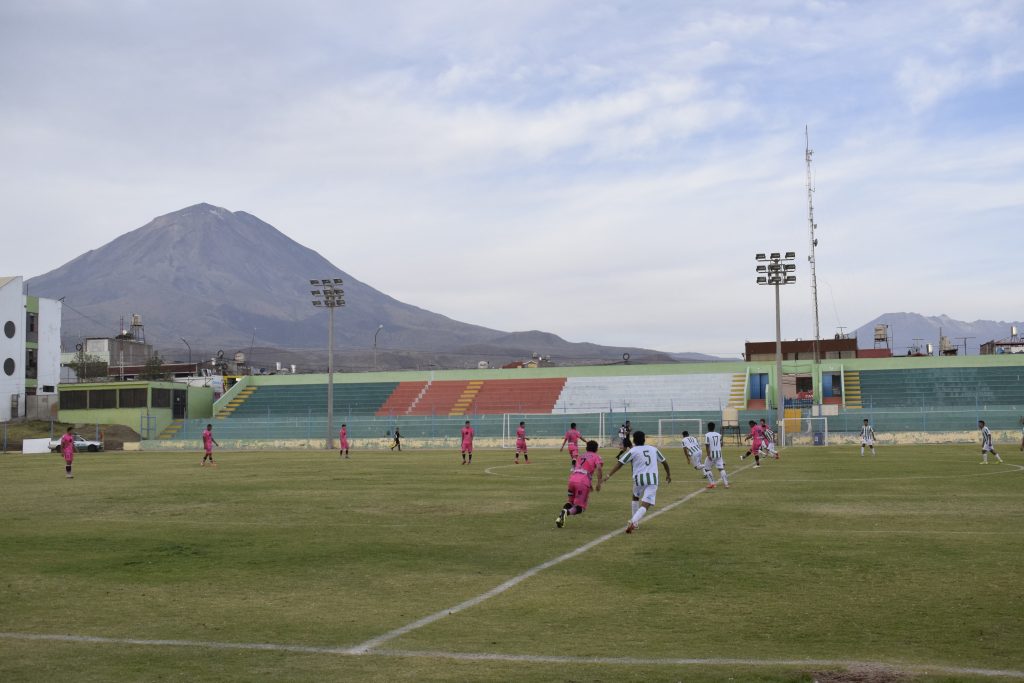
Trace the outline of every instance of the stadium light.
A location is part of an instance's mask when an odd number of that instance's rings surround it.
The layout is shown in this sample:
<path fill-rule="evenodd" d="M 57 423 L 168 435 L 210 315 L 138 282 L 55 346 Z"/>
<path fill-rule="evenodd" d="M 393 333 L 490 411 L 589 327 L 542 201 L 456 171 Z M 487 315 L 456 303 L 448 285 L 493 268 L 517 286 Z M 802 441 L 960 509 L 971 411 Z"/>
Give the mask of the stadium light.
<path fill-rule="evenodd" d="M 375 372 L 378 368 L 377 363 L 377 338 L 379 334 L 384 328 L 384 324 L 379 324 L 375 332 L 373 341 L 374 367 Z"/>
<path fill-rule="evenodd" d="M 780 299 L 779 286 L 796 283 L 796 276 L 791 274 L 796 268 L 795 264 L 787 262 L 795 259 L 795 252 L 787 251 L 783 257 L 780 252 L 771 252 L 770 258 L 765 258 L 765 253 L 758 253 L 754 256 L 756 261 L 768 263 L 757 265 L 757 273 L 768 272 L 767 276 L 759 276 L 755 279 L 758 285 L 774 286 L 775 290 L 776 328 L 776 352 L 775 356 L 776 372 L 775 384 L 776 392 L 777 430 L 782 434 L 784 422 L 784 403 L 782 385 L 782 360 Z"/>
<path fill-rule="evenodd" d="M 341 288 L 342 280 L 338 278 L 324 278 L 320 280 L 309 279 L 311 285 L 321 287 L 317 290 L 310 290 L 313 297 L 312 305 L 317 308 L 327 308 L 329 313 L 328 338 L 328 381 L 327 404 L 327 448 L 333 451 L 334 443 L 333 406 L 333 388 L 334 372 L 333 359 L 334 337 L 334 309 L 345 306 L 344 292 Z"/>

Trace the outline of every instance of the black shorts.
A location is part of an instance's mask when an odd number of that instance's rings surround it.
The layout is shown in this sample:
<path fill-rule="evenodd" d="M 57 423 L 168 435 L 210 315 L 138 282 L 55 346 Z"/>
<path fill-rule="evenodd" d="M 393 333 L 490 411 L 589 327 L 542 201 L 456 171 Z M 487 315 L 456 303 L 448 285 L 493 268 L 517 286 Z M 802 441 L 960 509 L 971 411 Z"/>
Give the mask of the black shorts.
<path fill-rule="evenodd" d="M 631 439 L 627 437 L 622 440 L 622 448 L 627 449 L 632 448 L 633 446 Z"/>

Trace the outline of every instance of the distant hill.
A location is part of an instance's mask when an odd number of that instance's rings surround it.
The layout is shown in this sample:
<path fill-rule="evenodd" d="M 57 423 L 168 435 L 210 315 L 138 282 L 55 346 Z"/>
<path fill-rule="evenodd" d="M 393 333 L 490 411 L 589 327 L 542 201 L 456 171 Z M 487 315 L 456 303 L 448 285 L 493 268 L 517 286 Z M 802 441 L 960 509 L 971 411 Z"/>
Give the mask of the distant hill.
<path fill-rule="evenodd" d="M 189 338 L 198 358 L 213 350 L 247 350 L 254 342 L 264 348 L 267 358 L 282 357 L 273 348 L 302 353 L 302 349 L 322 349 L 326 344 L 327 314 L 311 307 L 309 278 L 343 278 L 347 306 L 336 314 L 335 346 L 341 357 L 358 358 L 357 366 L 372 367 L 369 346 L 379 323 L 387 329 L 378 350 L 378 367 L 473 367 L 479 359 L 495 364 L 528 358 L 534 353 L 549 356 L 558 364 L 617 362 L 628 351 L 632 362 L 672 362 L 670 355 L 651 350 L 569 342 L 555 335 L 538 331 L 506 332 L 457 321 L 395 299 L 363 283 L 254 215 L 201 203 L 158 218 L 43 275 L 27 280 L 29 294 L 66 299 L 64 341 L 74 344 L 83 336 L 109 336 L 117 332 L 118 319 L 132 313 L 142 314 L 147 340 L 159 348 L 181 348 L 180 337 Z"/>
<path fill-rule="evenodd" d="M 922 344 L 931 343 L 937 354 L 940 334 L 949 337 L 953 344 L 962 346 L 966 336 L 968 355 L 977 355 L 981 344 L 994 339 L 999 340 L 1010 336 L 1011 326 L 1015 325 L 1024 333 L 1024 323 L 981 320 L 966 322 L 953 319 L 945 315 L 931 317 L 909 312 L 900 312 L 884 314 L 856 329 L 854 333 L 861 348 L 872 348 L 874 328 L 877 324 L 889 324 L 889 333 L 892 338 L 892 348 L 895 355 L 904 355 L 918 338 Z"/>

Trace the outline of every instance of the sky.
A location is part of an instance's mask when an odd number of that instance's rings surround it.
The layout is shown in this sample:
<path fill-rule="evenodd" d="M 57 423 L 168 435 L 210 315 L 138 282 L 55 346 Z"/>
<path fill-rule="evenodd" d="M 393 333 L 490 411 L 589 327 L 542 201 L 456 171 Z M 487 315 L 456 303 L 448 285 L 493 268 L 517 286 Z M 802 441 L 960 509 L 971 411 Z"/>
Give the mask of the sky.
<path fill-rule="evenodd" d="M 813 338 L 805 126 L 810 137 L 820 332 L 854 329 L 887 311 L 907 311 L 965 319 L 1024 319 L 1024 1 L 740 2 L 463 1 L 279 2 L 100 0 L 5 0 L 0 9 L 0 274 L 38 276 L 159 216 L 202 201 L 254 214 L 362 281 L 400 300 L 467 322 L 505 330 L 543 329 L 571 340 L 735 356 L 746 340 L 774 339 L 774 294 L 755 283 L 755 252 L 796 251 L 797 283 L 781 289 L 783 336 Z"/>

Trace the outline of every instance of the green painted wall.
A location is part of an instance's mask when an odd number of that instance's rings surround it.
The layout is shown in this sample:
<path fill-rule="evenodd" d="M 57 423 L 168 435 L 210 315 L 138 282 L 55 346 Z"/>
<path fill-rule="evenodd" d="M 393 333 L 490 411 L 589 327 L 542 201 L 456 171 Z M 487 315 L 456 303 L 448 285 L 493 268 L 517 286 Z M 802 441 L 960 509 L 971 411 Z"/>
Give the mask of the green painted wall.
<path fill-rule="evenodd" d="M 131 381 L 65 385 L 58 387 L 59 393 L 90 390 L 148 388 L 147 401 L 150 407 L 139 408 L 77 409 L 72 410 L 60 409 L 58 415 L 59 421 L 80 424 L 119 424 L 141 432 L 142 438 L 154 438 L 173 421 L 173 408 L 162 408 L 152 407 L 152 392 L 153 388 L 186 391 L 188 417 L 199 419 L 207 419 L 212 415 L 213 391 L 208 387 L 189 387 L 182 383 L 161 381 Z"/>

